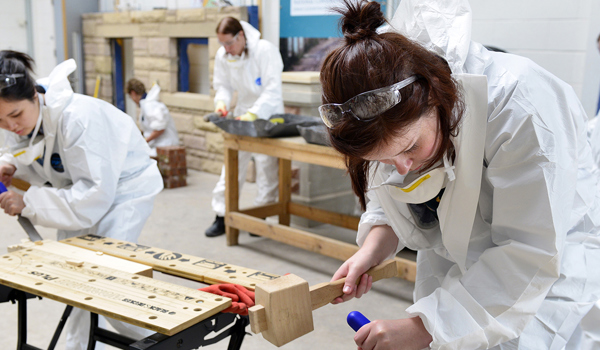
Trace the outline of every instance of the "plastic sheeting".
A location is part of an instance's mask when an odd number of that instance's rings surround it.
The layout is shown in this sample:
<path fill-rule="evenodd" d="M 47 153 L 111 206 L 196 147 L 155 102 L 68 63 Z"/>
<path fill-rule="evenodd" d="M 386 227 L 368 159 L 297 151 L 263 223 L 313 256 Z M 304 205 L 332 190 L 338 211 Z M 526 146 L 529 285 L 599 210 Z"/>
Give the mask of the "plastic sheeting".
<path fill-rule="evenodd" d="M 322 124 L 319 118 L 315 117 L 290 114 L 276 114 L 271 116 L 269 120 L 259 119 L 251 122 L 222 118 L 212 114 L 206 117 L 218 127 L 228 133 L 245 136 L 273 138 L 281 137 L 300 136 L 297 126 L 302 126 L 307 127 Z M 277 120 L 279 118 L 279 122 L 271 122 Z M 284 122 L 281 123 L 281 118 Z"/>
<path fill-rule="evenodd" d="M 307 143 L 322 145 L 326 146 L 330 146 L 330 144 L 326 126 L 322 122 L 317 125 L 307 126 L 297 126 L 298 130 Z"/>

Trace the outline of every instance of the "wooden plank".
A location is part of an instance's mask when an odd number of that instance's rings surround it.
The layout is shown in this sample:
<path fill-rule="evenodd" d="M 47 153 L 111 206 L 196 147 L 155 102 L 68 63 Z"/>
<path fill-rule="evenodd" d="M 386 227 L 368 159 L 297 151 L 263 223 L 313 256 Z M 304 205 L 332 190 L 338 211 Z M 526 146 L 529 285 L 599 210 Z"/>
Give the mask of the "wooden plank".
<path fill-rule="evenodd" d="M 241 150 L 265 154 L 276 157 L 341 169 L 346 170 L 344 158 L 341 154 L 330 147 L 305 143 L 303 138 L 299 137 L 287 138 L 259 138 L 228 134 L 224 134 L 225 144 L 225 149 L 232 149 Z"/>
<path fill-rule="evenodd" d="M 168 335 L 173 335 L 223 310 L 231 305 L 231 300 L 224 297 L 150 278 L 129 273 L 103 266 L 85 262 L 79 267 L 65 262 L 68 257 L 34 249 L 23 249 L 3 255 L 0 259 L 0 284 L 54 300 Z"/>
<path fill-rule="evenodd" d="M 269 223 L 264 220 L 239 213 L 234 212 L 227 215 L 225 224 L 290 245 L 344 261 L 348 259 L 358 251 L 358 246 L 308 232 L 298 229 L 273 223 Z M 398 263 L 398 277 L 414 282 L 416 277 L 416 263 L 410 260 L 396 257 L 394 258 Z"/>
<path fill-rule="evenodd" d="M 261 219 L 238 213 L 230 213 L 226 218 L 226 224 L 256 234 L 290 245 L 341 260 L 345 260 L 352 256 L 358 249 L 358 246 L 329 238 L 298 229 L 273 223 L 269 223 Z"/>
<path fill-rule="evenodd" d="M 153 272 L 152 267 L 134 262 L 125 260 L 108 255 L 101 252 L 96 252 L 78 247 L 50 240 L 46 240 L 35 242 L 27 240 L 20 244 L 8 247 L 8 251 L 11 252 L 23 249 L 29 252 L 33 250 L 50 253 L 67 257 L 72 261 L 80 261 L 103 266 L 134 274 L 136 274 L 152 278 Z"/>
<path fill-rule="evenodd" d="M 239 170 L 239 155 L 237 150 L 229 149 L 225 148 L 225 167 L 226 171 L 225 176 L 225 197 L 226 213 L 233 211 L 238 211 L 239 207 L 239 182 L 238 178 Z M 228 226 L 226 226 L 226 237 L 227 245 L 229 246 L 238 245 L 239 230 Z"/>
<path fill-rule="evenodd" d="M 109 255 L 151 266 L 154 270 L 210 284 L 225 283 L 233 283 L 241 285 L 253 291 L 257 283 L 274 279 L 280 276 L 204 258 L 170 251 L 162 249 L 94 235 L 87 235 L 66 239 L 61 242 L 83 248 L 102 252 Z"/>
<path fill-rule="evenodd" d="M 290 214 L 300 216 L 309 219 L 324 223 L 326 223 L 354 230 L 357 230 L 360 219 L 359 217 L 351 216 L 304 205 L 298 203 L 290 202 L 288 205 Z"/>
<path fill-rule="evenodd" d="M 290 215 L 289 210 L 287 205 L 291 200 L 291 180 L 292 176 L 291 167 L 291 160 L 285 159 L 279 159 L 279 203 L 282 205 L 283 211 L 279 216 L 279 224 L 289 226 L 290 222 Z"/>
<path fill-rule="evenodd" d="M 247 209 L 241 210 L 239 212 L 252 216 L 261 218 L 265 218 L 271 216 L 278 215 L 283 212 L 282 206 L 278 202 L 273 204 L 268 204 L 261 206 L 252 207 Z"/>

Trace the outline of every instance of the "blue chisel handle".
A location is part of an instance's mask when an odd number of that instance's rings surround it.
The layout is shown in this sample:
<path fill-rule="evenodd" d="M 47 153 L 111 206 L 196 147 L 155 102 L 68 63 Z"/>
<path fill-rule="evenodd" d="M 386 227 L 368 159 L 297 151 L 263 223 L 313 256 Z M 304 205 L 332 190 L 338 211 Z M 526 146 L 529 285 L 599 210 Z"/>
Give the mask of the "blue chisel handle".
<path fill-rule="evenodd" d="M 8 191 L 7 190 L 7 189 L 5 185 L 1 182 L 0 183 L 0 194 Z"/>
<path fill-rule="evenodd" d="M 357 331 L 363 326 L 371 322 L 368 318 L 367 318 L 361 313 L 357 311 L 353 311 L 349 313 L 347 317 L 347 321 L 350 326 L 355 332 Z"/>

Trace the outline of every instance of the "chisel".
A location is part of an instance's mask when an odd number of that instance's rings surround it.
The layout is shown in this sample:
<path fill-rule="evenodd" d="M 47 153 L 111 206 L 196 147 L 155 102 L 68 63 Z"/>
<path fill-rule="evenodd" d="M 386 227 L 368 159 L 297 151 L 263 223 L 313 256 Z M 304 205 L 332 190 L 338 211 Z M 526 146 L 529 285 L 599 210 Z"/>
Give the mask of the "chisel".
<path fill-rule="evenodd" d="M 30 220 L 24 217 L 22 217 L 19 213 L 18 217 L 18 221 L 28 235 L 30 240 L 36 242 L 34 241 L 39 241 L 43 240 L 43 239 L 33 225 Z M 8 191 L 5 185 L 1 182 L 0 183 L 0 194 Z"/>

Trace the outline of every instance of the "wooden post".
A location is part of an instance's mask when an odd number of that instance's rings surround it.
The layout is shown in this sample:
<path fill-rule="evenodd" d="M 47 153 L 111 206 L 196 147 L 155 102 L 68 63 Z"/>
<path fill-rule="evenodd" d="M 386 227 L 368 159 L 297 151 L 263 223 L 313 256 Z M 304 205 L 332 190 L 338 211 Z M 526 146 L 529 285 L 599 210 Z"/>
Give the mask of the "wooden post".
<path fill-rule="evenodd" d="M 225 199 L 226 209 L 225 216 L 226 230 L 227 246 L 238 245 L 239 230 L 234 228 L 227 224 L 228 216 L 230 212 L 237 212 L 239 209 L 239 183 L 238 176 L 239 170 L 238 153 L 238 149 L 225 148 L 225 167 L 226 171 L 225 178 Z"/>
<path fill-rule="evenodd" d="M 289 205 L 291 201 L 291 180 L 292 176 L 291 167 L 291 160 L 280 158 L 279 161 L 279 204 L 282 209 L 282 214 L 279 215 L 279 224 L 289 226 L 290 224 L 290 220 Z"/>

